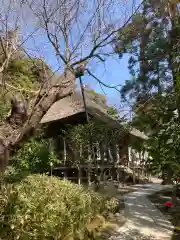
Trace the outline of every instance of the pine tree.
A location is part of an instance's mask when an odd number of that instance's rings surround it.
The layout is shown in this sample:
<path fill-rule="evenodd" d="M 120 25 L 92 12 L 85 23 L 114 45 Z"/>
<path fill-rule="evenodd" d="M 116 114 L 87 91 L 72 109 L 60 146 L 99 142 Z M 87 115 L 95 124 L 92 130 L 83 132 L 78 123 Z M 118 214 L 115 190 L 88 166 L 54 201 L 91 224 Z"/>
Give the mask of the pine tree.
<path fill-rule="evenodd" d="M 169 22 L 168 15 L 163 11 L 158 11 L 160 10 L 151 3 L 155 1 L 148 1 L 144 3 L 140 13 L 136 14 L 133 18 L 131 23 L 124 29 L 123 36 L 121 33 L 119 36 L 117 45 L 116 50 L 120 56 L 123 54 L 128 53 L 130 54 L 129 63 L 129 69 L 132 76 L 131 80 L 126 82 L 125 86 L 122 88 L 121 92 L 123 97 L 126 97 L 129 92 L 131 92 L 131 97 L 136 97 L 141 95 L 141 97 L 145 97 L 148 91 L 152 93 L 157 92 L 161 92 L 168 88 L 172 83 L 172 77 L 168 72 L 170 71 L 168 63 L 169 52 L 170 48 L 168 36 L 168 28 Z"/>
<path fill-rule="evenodd" d="M 168 10 L 166 7 L 166 1 L 156 1 L 148 0 L 143 3 L 142 8 L 139 13 L 134 16 L 131 23 L 125 28 L 123 34 L 119 34 L 116 48 L 116 52 L 121 56 L 126 53 L 130 54 L 129 61 L 129 69 L 132 77 L 131 80 L 126 81 L 121 90 L 121 95 L 124 100 L 128 101 L 133 100 L 133 109 L 135 113 L 133 120 L 133 124 L 142 129 L 146 122 L 145 128 L 149 129 L 149 125 L 154 131 L 154 127 L 159 125 L 159 119 L 167 122 L 169 118 L 163 116 L 169 107 L 172 117 L 175 106 L 174 97 L 172 97 L 173 83 L 172 67 L 170 63 L 171 50 L 170 33 L 169 35 L 171 23 Z M 164 104 L 166 102 L 166 107 Z M 167 102 L 167 98 L 169 102 Z"/>

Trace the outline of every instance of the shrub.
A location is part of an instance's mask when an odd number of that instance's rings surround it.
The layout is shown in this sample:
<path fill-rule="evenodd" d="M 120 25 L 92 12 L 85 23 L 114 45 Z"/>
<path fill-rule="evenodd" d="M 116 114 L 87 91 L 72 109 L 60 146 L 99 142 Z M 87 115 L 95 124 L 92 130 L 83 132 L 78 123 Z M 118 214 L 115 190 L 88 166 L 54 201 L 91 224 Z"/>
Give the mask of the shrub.
<path fill-rule="evenodd" d="M 40 138 L 33 138 L 26 142 L 23 147 L 18 150 L 13 156 L 12 159 L 12 166 L 19 172 L 24 171 L 32 173 L 43 173 L 50 172 L 51 166 L 52 164 L 52 167 L 61 162 L 61 160 L 56 156 L 55 151 L 52 150 L 49 145 L 49 140 L 45 139 L 38 137 Z"/>
<path fill-rule="evenodd" d="M 69 234 L 73 234 L 74 239 L 80 239 L 79 235 L 83 235 L 86 231 L 87 224 L 99 213 L 103 215 L 112 210 L 111 208 L 114 207 L 114 202 L 112 205 L 101 196 L 94 192 L 86 190 L 82 187 L 65 180 L 60 180 L 55 177 L 51 177 L 43 175 L 31 175 L 22 180 L 20 183 L 11 185 L 9 184 L 1 187 L 0 198 L 0 239 L 10 240 L 11 239 L 29 240 L 44 239 L 64 239 Z"/>
<path fill-rule="evenodd" d="M 9 100 L 8 100 L 7 96 L 3 95 L 1 95 L 0 98 L 0 123 L 4 121 L 7 117 L 10 112 L 11 108 L 11 105 Z M 1 88 L 0 90 L 1 92 Z"/>
<path fill-rule="evenodd" d="M 8 166 L 5 171 L 2 177 L 2 182 L 3 180 L 6 184 L 11 183 L 11 184 L 14 183 L 19 182 L 23 179 L 27 177 L 29 174 L 30 176 L 30 172 L 28 171 L 21 171 L 12 166 Z"/>

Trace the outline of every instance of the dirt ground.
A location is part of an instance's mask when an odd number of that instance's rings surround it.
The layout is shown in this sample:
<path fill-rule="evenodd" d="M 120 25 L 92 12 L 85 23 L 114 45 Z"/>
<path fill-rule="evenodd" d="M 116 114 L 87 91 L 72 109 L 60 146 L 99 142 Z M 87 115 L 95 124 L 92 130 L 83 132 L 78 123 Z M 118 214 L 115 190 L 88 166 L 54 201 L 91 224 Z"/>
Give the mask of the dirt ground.
<path fill-rule="evenodd" d="M 172 190 L 164 191 L 162 191 L 155 194 L 151 196 L 149 196 L 149 198 L 155 205 L 155 206 L 159 208 L 160 210 L 167 218 L 175 227 L 174 234 L 172 240 L 180 240 L 180 200 L 178 197 L 177 201 L 177 205 L 168 210 L 166 210 L 165 206 L 165 202 L 171 200 L 172 192 Z"/>

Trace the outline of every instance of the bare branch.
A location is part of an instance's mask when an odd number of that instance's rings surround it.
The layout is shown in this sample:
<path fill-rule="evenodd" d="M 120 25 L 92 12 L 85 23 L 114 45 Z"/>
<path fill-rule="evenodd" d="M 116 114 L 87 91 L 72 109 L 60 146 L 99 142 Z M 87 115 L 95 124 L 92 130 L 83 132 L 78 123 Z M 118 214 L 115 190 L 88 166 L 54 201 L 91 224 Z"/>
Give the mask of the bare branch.
<path fill-rule="evenodd" d="M 106 84 L 103 82 L 92 73 L 87 69 L 86 70 L 90 76 L 91 76 L 101 84 L 106 87 L 109 88 L 111 88 L 117 90 L 119 92 L 121 91 L 117 88 L 124 85 L 121 84 L 115 85 L 116 86 L 111 86 L 107 84 Z"/>
<path fill-rule="evenodd" d="M 144 1 L 135 9 L 134 13 L 127 19 L 127 20 L 123 25 L 123 26 L 110 32 L 107 36 L 94 46 L 91 51 L 86 57 L 82 58 L 79 60 L 73 63 L 72 66 L 74 66 L 80 64 L 82 62 L 92 58 L 94 55 L 97 49 L 104 47 L 107 45 L 108 45 L 113 42 L 116 38 L 116 36 L 114 36 L 116 33 L 122 31 L 126 25 L 130 22 L 132 18 L 138 11 L 142 5 Z M 112 40 L 111 38 L 112 36 Z"/>
<path fill-rule="evenodd" d="M 43 14 L 44 20 L 45 28 L 47 32 L 47 36 L 49 40 L 53 46 L 56 52 L 56 55 L 60 56 L 60 57 L 63 61 L 66 65 L 67 63 L 65 59 L 61 53 L 60 53 L 58 45 L 58 41 L 57 36 L 52 34 L 52 33 L 49 32 L 49 26 L 48 28 L 49 19 L 47 15 L 46 6 L 46 0 L 43 0 L 43 4 L 44 16 Z M 53 37 L 54 39 L 51 38 Z"/>

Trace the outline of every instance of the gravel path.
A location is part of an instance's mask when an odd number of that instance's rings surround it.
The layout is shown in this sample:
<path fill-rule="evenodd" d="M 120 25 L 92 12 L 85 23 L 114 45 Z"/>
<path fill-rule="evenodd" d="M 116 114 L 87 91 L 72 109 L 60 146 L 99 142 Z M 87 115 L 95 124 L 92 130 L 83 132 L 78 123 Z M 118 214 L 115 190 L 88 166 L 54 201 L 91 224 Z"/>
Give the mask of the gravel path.
<path fill-rule="evenodd" d="M 137 185 L 137 191 L 129 193 L 124 196 L 125 202 L 125 213 L 127 220 L 123 227 L 119 228 L 119 230 L 107 239 L 112 240 L 153 240 L 151 239 L 160 240 L 170 240 L 173 235 L 173 231 L 174 227 L 172 225 L 165 217 L 153 204 L 146 196 L 170 187 L 171 186 L 164 186 L 157 183 L 150 184 L 142 185 Z"/>

